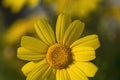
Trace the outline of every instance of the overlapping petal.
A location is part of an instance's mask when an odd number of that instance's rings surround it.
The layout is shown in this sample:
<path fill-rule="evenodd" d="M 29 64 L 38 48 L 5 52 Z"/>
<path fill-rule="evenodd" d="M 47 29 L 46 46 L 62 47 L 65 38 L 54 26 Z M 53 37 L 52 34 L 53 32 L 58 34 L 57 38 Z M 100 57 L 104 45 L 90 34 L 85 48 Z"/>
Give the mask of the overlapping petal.
<path fill-rule="evenodd" d="M 27 79 L 25 80 L 45 80 L 43 79 L 47 78 L 51 71 L 51 69 L 46 61 L 46 59 L 44 59 L 44 60 L 37 63 L 34 67 L 32 71 L 27 75 Z"/>
<path fill-rule="evenodd" d="M 63 44 L 63 38 L 65 34 L 66 29 L 67 29 L 71 22 L 71 17 L 67 15 L 62 14 L 61 13 L 58 17 L 56 24 L 56 36 L 57 42 Z"/>
<path fill-rule="evenodd" d="M 68 68 L 67 69 L 67 70 L 70 76 L 71 80 L 88 80 L 87 76 L 83 73 L 85 72 L 82 72 L 78 67 L 77 68 L 75 64 L 73 64 Z"/>
<path fill-rule="evenodd" d="M 31 61 L 35 61 L 43 59 L 46 55 L 45 53 L 34 52 L 23 47 L 19 47 L 17 51 L 17 57 L 21 59 Z"/>
<path fill-rule="evenodd" d="M 47 51 L 48 47 L 46 44 L 39 40 L 35 38 L 27 36 L 23 36 L 21 42 L 21 46 L 25 48 L 35 52 L 39 52 L 42 53 Z"/>
<path fill-rule="evenodd" d="M 71 51 L 73 55 L 73 59 L 76 61 L 88 61 L 92 60 L 96 58 L 95 54 L 95 50 L 91 47 L 75 47 L 74 49 L 74 46 L 71 50 Z"/>
<path fill-rule="evenodd" d="M 53 68 L 47 79 L 48 80 L 56 80 L 56 70 L 54 69 Z"/>
<path fill-rule="evenodd" d="M 35 23 L 35 29 L 39 37 L 42 41 L 48 45 L 51 45 L 55 43 L 56 42 L 55 37 L 55 35 L 52 28 L 49 23 L 45 20 L 42 19 L 40 20 L 39 21 L 36 25 Z"/>
<path fill-rule="evenodd" d="M 76 66 L 81 70 L 89 77 L 94 77 L 96 72 L 97 72 L 98 69 L 93 63 L 89 62 L 76 62 Z"/>
<path fill-rule="evenodd" d="M 70 44 L 74 42 L 74 41 L 78 39 L 83 31 L 84 27 L 84 23 L 78 20 L 75 20 L 75 21 L 71 23 L 69 27 L 67 29 L 64 36 L 63 40 L 63 44 L 68 45 L 66 46 L 72 45 Z"/>
<path fill-rule="evenodd" d="M 36 63 L 32 62 L 29 62 L 23 66 L 22 69 L 21 69 L 25 76 L 26 76 L 31 72 L 34 67 Z"/>
<path fill-rule="evenodd" d="M 85 47 L 83 46 L 89 46 L 95 48 L 93 49 L 97 49 L 100 45 L 100 43 L 97 35 L 93 34 L 95 35 L 89 35 L 85 37 L 81 38 L 73 43 L 70 47 L 72 48 L 75 47 L 83 47 L 81 46 Z"/>
<path fill-rule="evenodd" d="M 49 76 L 51 74 L 52 68 L 49 66 L 46 70 L 42 75 L 40 79 L 43 80 Z"/>
<path fill-rule="evenodd" d="M 66 69 L 63 69 L 62 71 L 64 78 L 63 80 L 71 80 L 69 75 Z"/>
<path fill-rule="evenodd" d="M 57 77 L 56 80 L 71 80 L 69 75 L 67 71 L 64 69 L 60 69 L 62 70 L 57 70 L 56 77 Z"/>

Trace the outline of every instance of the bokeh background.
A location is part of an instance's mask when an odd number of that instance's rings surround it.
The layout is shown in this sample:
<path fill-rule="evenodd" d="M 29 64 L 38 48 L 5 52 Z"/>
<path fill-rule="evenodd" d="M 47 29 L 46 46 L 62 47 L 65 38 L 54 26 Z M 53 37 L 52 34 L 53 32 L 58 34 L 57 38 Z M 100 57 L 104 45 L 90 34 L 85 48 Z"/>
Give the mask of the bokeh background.
<path fill-rule="evenodd" d="M 41 18 L 43 18 L 47 19 L 54 29 L 55 27 L 56 19 L 59 13 L 64 13 L 69 14 L 71 15 L 73 20 L 78 19 L 84 22 L 86 27 L 82 36 L 84 36 L 90 34 L 98 34 L 101 43 L 101 47 L 97 50 L 96 49 L 96 54 L 97 58 L 93 61 L 98 67 L 99 69 L 94 78 L 90 78 L 90 80 L 120 80 L 120 0 L 0 0 L 0 80 L 25 80 L 25 76 L 24 76 L 21 71 L 21 67 L 28 61 L 24 61 L 17 58 L 17 49 L 20 45 L 20 42 L 21 36 L 28 35 L 32 36 L 36 36 L 36 34 L 33 27 L 37 20 Z"/>

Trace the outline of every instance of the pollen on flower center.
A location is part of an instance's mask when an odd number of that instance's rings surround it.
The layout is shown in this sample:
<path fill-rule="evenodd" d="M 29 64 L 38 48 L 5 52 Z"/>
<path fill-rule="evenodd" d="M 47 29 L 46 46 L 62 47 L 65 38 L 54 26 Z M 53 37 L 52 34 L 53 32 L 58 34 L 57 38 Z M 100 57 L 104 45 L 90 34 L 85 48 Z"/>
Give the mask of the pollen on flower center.
<path fill-rule="evenodd" d="M 72 61 L 72 57 L 70 52 L 70 48 L 67 47 L 63 45 L 59 44 L 55 44 L 51 46 L 50 46 L 47 53 L 47 61 L 50 65 L 51 66 L 56 69 L 62 69 L 68 67 L 68 66 Z"/>

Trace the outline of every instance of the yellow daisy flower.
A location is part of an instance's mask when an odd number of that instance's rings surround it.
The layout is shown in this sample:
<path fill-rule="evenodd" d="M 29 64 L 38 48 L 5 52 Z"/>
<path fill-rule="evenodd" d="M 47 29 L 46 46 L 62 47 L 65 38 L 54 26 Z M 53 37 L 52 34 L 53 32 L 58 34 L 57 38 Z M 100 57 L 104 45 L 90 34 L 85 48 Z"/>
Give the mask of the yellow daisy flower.
<path fill-rule="evenodd" d="M 99 3 L 100 3 L 101 0 L 45 0 L 46 3 L 50 4 L 54 3 L 52 4 L 56 5 L 56 8 L 55 8 L 58 13 L 64 13 L 69 14 L 75 17 L 77 16 L 78 17 L 84 17 L 88 16 L 88 14 L 92 11 L 93 11 L 97 8 Z"/>
<path fill-rule="evenodd" d="M 107 8 L 107 9 L 105 13 L 106 16 L 110 15 L 110 16 L 115 18 L 116 20 L 120 21 L 120 8 L 118 7 L 111 7 Z"/>
<path fill-rule="evenodd" d="M 38 21 L 40 17 L 38 16 L 33 16 L 28 18 L 22 19 L 20 19 L 14 22 L 10 27 L 4 34 L 3 39 L 5 43 L 9 44 L 13 44 L 20 40 L 20 37 L 29 32 L 32 32 L 34 29 L 33 24 L 37 23 L 35 22 Z"/>
<path fill-rule="evenodd" d="M 67 13 L 73 16 L 86 17 L 89 13 L 97 8 L 98 4 L 100 1 L 101 0 L 61 0 L 63 1 L 59 0 L 58 1 L 58 6 L 57 11 L 60 12 Z"/>
<path fill-rule="evenodd" d="M 37 5 L 39 5 L 37 4 L 41 1 L 39 0 L 3 0 L 2 4 L 5 5 L 3 6 L 8 8 L 9 6 L 10 8 L 13 13 L 17 13 L 26 5 L 30 7 L 35 7 Z"/>
<path fill-rule="evenodd" d="M 22 37 L 21 43 L 21 47 L 18 48 L 17 53 L 18 58 L 29 61 L 31 62 L 29 62 L 23 66 L 22 70 L 23 72 L 27 77 L 27 79 L 25 80 L 88 80 L 87 76 L 88 77 L 93 77 L 98 69 L 93 63 L 89 62 L 90 61 L 94 59 L 95 59 L 95 51 L 100 45 L 98 38 L 98 36 L 94 34 L 93 35 L 89 35 L 85 37 L 78 39 L 83 31 L 84 27 L 84 23 L 78 20 L 71 22 L 71 18 L 68 15 L 60 14 L 57 20 L 56 27 L 56 38 L 54 32 L 49 23 L 45 20 L 41 20 L 36 24 L 35 25 L 35 29 L 40 39 L 37 39 L 32 37 L 26 36 Z"/>
<path fill-rule="evenodd" d="M 44 0 L 46 4 L 51 4 L 57 1 L 58 0 Z"/>

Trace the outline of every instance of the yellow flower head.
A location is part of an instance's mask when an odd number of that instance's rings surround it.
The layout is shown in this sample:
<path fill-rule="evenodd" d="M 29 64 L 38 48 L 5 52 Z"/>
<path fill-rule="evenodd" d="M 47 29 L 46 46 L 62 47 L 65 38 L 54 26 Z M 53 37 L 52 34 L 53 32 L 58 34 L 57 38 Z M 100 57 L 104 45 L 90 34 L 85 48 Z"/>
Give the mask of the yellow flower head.
<path fill-rule="evenodd" d="M 97 8 L 98 4 L 100 1 L 101 0 L 45 0 L 48 4 L 54 2 L 56 2 L 56 11 L 59 13 L 65 13 L 69 14 L 73 16 L 84 17 L 88 16 L 89 13 Z"/>
<path fill-rule="evenodd" d="M 110 15 L 110 17 L 114 17 L 116 20 L 120 21 L 120 8 L 118 7 L 109 7 L 111 8 L 107 8 L 105 15 L 107 16 Z"/>
<path fill-rule="evenodd" d="M 56 27 L 56 35 L 55 35 L 53 30 L 49 23 L 45 20 L 41 20 L 36 24 L 35 25 L 35 29 L 40 39 L 37 39 L 32 37 L 26 36 L 22 37 L 21 43 L 21 47 L 18 48 L 17 55 L 20 59 L 31 61 L 29 62 L 23 66 L 22 70 L 23 72 L 27 77 L 27 79 L 25 80 L 88 80 L 87 76 L 88 77 L 93 77 L 98 69 L 97 68 L 93 63 L 89 62 L 90 61 L 94 59 L 95 59 L 95 51 L 100 45 L 98 38 L 98 36 L 94 34 L 79 39 L 80 36 L 83 31 L 84 27 L 84 23 L 78 20 L 71 22 L 71 18 L 68 15 L 60 14 L 57 20 Z"/>
<path fill-rule="evenodd" d="M 38 22 L 39 16 L 34 16 L 29 18 L 23 19 L 22 19 L 15 21 L 5 33 L 3 37 L 5 43 L 10 44 L 16 43 L 16 42 L 20 40 L 20 37 L 29 32 L 32 32 L 34 30 L 33 23 L 34 25 L 37 20 Z"/>
<path fill-rule="evenodd" d="M 34 7 L 34 6 L 38 5 L 38 4 L 40 0 L 3 0 L 2 4 L 6 7 L 8 8 L 9 6 L 10 8 L 13 13 L 17 13 L 26 5 L 30 7 Z"/>

